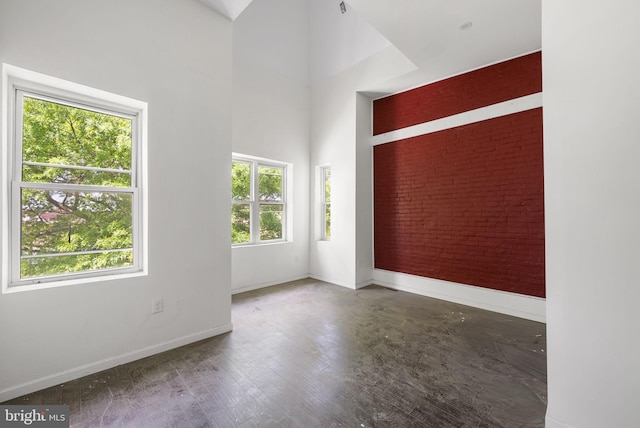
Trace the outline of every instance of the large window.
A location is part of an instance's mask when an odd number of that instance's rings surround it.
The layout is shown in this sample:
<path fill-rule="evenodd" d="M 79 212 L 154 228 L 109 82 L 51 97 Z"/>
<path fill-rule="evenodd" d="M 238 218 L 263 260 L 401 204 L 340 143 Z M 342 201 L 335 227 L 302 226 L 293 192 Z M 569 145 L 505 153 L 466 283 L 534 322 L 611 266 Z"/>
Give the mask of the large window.
<path fill-rule="evenodd" d="M 287 220 L 286 184 L 288 168 L 286 164 L 238 155 L 233 157 L 232 168 L 232 211 L 231 215 L 232 233 L 232 244 L 237 245 L 282 241 L 286 240 Z"/>
<path fill-rule="evenodd" d="M 141 118 L 146 108 L 143 103 L 116 96 L 87 96 L 87 88 L 77 85 L 83 92 L 73 92 L 73 84 L 47 86 L 30 80 L 12 79 L 8 96 L 10 128 L 9 136 L 7 192 L 10 242 L 9 257 L 11 286 L 120 273 L 142 271 L 141 195 Z"/>

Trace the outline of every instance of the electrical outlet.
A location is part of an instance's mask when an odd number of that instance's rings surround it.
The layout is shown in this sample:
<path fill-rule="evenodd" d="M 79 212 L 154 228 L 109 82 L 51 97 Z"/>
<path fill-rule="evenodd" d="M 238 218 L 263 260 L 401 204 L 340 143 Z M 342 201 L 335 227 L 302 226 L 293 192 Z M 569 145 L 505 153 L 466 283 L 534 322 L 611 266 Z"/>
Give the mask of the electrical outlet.
<path fill-rule="evenodd" d="M 159 313 L 163 311 L 163 298 L 157 298 L 159 299 L 154 299 L 152 302 L 152 314 Z"/>

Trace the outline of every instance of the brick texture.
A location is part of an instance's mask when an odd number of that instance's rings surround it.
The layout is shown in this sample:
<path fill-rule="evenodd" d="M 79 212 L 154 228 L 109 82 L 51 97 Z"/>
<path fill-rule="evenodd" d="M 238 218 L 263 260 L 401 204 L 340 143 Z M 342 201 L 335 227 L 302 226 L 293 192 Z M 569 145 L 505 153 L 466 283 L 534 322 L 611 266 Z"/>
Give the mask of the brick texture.
<path fill-rule="evenodd" d="M 374 147 L 375 268 L 388 270 L 539 297 L 545 297 L 542 108 L 527 111 Z"/>
<path fill-rule="evenodd" d="M 449 116 L 542 91 L 542 79 L 541 52 L 534 53 L 450 78 L 398 94 L 373 101 L 373 134 L 375 135 Z"/>

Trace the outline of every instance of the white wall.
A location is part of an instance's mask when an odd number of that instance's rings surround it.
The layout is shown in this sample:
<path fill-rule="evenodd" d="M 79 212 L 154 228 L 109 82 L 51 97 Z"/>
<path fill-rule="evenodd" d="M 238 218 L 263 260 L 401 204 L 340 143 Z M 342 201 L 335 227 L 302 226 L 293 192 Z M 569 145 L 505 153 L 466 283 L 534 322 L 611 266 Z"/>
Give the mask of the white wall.
<path fill-rule="evenodd" d="M 372 154 L 371 142 L 363 128 L 370 126 L 369 108 L 357 92 L 367 88 L 375 82 L 386 80 L 413 69 L 413 65 L 395 48 L 389 47 L 332 78 L 312 86 L 311 97 L 311 166 L 330 164 L 332 171 L 332 232 L 330 241 L 321 241 L 313 226 L 311 230 L 310 253 L 310 271 L 312 277 L 353 288 L 366 284 L 372 275 L 367 266 L 371 266 L 372 248 L 371 230 L 372 218 L 371 194 Z M 311 224 L 315 225 L 318 220 L 319 212 L 311 211 L 310 216 Z M 315 198 L 315 182 L 310 187 L 311 198 Z M 365 119 L 365 123 L 356 124 L 358 119 Z M 361 261 L 359 271 L 357 261 Z"/>
<path fill-rule="evenodd" d="M 374 260 L 373 255 L 373 225 L 374 221 L 373 210 L 373 165 L 372 134 L 372 122 L 373 106 L 371 98 L 361 93 L 356 93 L 356 252 L 355 256 L 356 270 L 356 287 L 366 286 L 373 283 Z"/>
<path fill-rule="evenodd" d="M 330 165 L 332 170 L 332 235 L 329 241 L 320 240 L 320 208 L 317 181 L 310 185 L 311 210 L 310 273 L 314 277 L 352 288 L 371 284 L 373 270 L 372 243 L 372 159 L 371 136 L 371 99 L 357 91 L 368 89 L 371 85 L 403 74 L 416 68 L 354 9 L 348 3 L 346 13 L 340 13 L 339 3 L 328 0 L 310 0 L 310 77 L 312 85 L 311 120 L 311 166 Z"/>
<path fill-rule="evenodd" d="M 149 276 L 0 295 L 0 401 L 182 344 L 230 330 L 231 261 L 228 190 L 230 186 L 232 24 L 196 0 L 114 0 L 107 2 L 89 2 L 82 0 L 3 0 L 0 4 L 0 61 L 148 102 L 149 111 Z M 164 312 L 151 315 L 152 299 L 164 297 Z"/>
<path fill-rule="evenodd" d="M 544 120 L 547 273 L 548 391 L 547 428 L 570 427 L 580 428 L 613 427 L 620 428 L 640 426 L 638 399 L 640 395 L 640 342 L 638 338 L 638 316 L 640 260 L 640 124 L 638 108 L 640 101 L 638 31 L 640 3 L 629 0 L 597 2 L 543 0 L 543 50 Z"/>
<path fill-rule="evenodd" d="M 234 247 L 232 251 L 232 282 L 233 292 L 238 292 L 306 277 L 309 273 L 309 201 L 308 197 L 309 179 L 309 113 L 307 4 L 298 0 L 254 0 L 234 23 L 233 86 L 233 152 L 293 163 L 293 198 L 287 202 L 293 205 L 293 233 L 291 242 L 267 245 Z"/>

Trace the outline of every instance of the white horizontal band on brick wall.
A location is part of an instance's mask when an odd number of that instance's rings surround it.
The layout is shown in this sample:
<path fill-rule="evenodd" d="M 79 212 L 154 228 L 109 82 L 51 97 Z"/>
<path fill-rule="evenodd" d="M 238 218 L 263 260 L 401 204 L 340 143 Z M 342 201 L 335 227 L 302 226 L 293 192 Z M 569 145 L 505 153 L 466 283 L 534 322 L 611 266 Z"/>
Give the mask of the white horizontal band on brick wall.
<path fill-rule="evenodd" d="M 423 123 L 377 135 L 372 138 L 373 145 L 378 145 L 404 139 L 418 136 L 486 120 L 521 112 L 542 106 L 542 93 L 534 94 L 476 109 L 443 118 Z"/>

